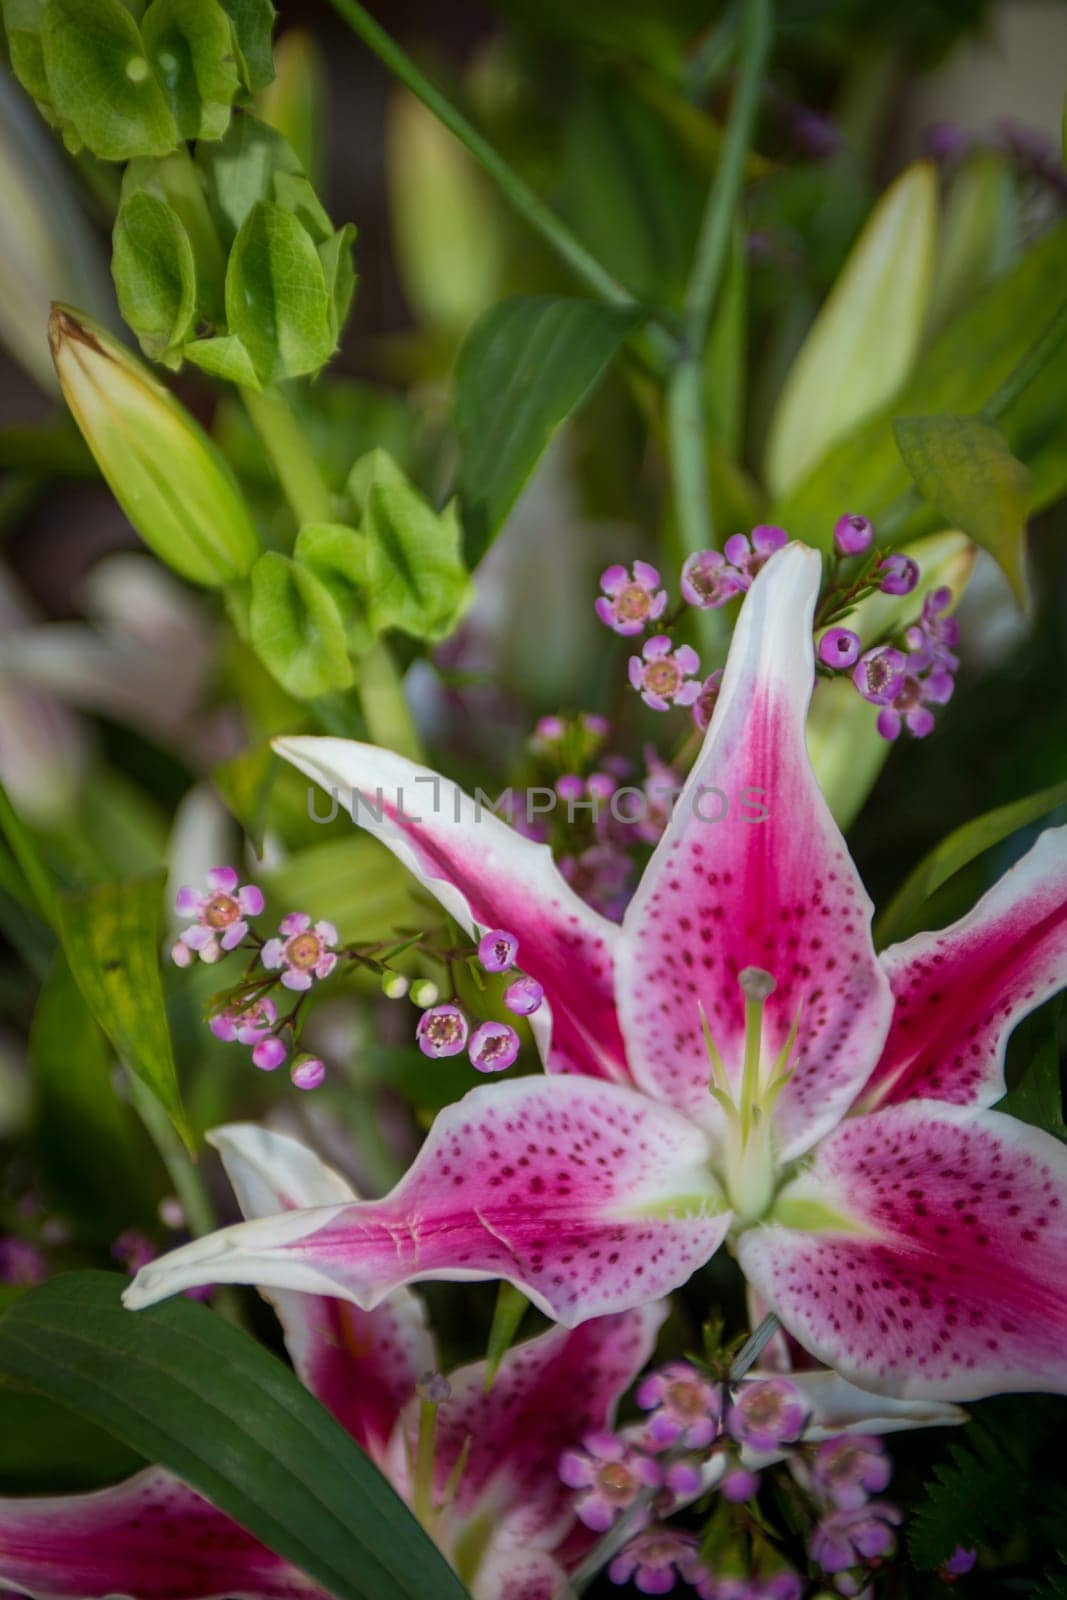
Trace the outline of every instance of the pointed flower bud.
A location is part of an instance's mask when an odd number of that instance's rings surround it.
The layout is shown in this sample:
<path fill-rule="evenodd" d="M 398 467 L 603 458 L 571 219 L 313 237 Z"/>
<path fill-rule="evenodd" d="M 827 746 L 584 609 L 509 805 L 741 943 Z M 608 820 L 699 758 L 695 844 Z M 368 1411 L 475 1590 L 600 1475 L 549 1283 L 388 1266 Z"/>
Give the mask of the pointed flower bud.
<path fill-rule="evenodd" d="M 859 658 L 862 646 L 859 636 L 849 628 L 835 627 L 823 634 L 818 645 L 818 659 L 824 665 L 833 669 L 843 669 L 853 666 Z"/>
<path fill-rule="evenodd" d="M 103 475 L 129 520 L 154 553 L 183 577 L 209 587 L 221 586 L 247 574 L 259 554 L 259 544 L 248 510 L 226 463 L 194 419 L 139 360 L 94 322 L 64 306 L 55 305 L 48 325 L 53 358 L 64 397 Z"/>
<path fill-rule="evenodd" d="M 874 534 L 873 526 L 867 518 L 857 514 L 846 514 L 839 519 L 834 528 L 834 542 L 837 549 L 841 554 L 852 555 L 861 553 L 868 549 L 872 542 Z"/>

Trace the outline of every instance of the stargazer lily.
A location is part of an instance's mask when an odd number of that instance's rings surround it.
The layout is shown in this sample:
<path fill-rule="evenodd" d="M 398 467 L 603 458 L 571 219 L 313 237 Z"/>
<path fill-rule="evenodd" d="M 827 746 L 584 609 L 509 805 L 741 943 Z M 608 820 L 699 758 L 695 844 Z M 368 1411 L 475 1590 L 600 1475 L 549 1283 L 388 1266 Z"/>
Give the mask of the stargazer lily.
<path fill-rule="evenodd" d="M 368 1308 L 411 1280 L 507 1278 L 565 1326 L 642 1304 L 674 1290 L 728 1238 L 749 1281 L 808 1352 L 862 1386 L 890 1394 L 966 1399 L 1004 1390 L 1067 1389 L 1067 1151 L 1049 1135 L 988 1108 L 1003 1094 L 1005 1041 L 1016 1021 L 1067 982 L 1067 829 L 1051 830 L 960 922 L 875 954 L 870 929 L 872 906 L 814 779 L 804 743 L 813 680 L 812 617 L 821 574 L 819 554 L 794 543 L 772 556 L 747 592 L 704 747 L 620 928 L 597 915 L 571 892 L 549 855 L 435 775 L 383 750 L 332 738 L 283 738 L 278 752 L 345 801 L 469 930 L 513 930 L 524 970 L 543 986 L 547 1004 L 534 1018 L 548 1074 L 478 1088 L 440 1114 L 409 1173 L 386 1198 L 257 1221 L 199 1240 L 142 1269 L 126 1296 L 134 1308 L 206 1281 L 245 1281 L 344 1297 Z"/>
<path fill-rule="evenodd" d="M 649 1359 L 666 1307 L 653 1304 L 567 1330 L 559 1327 L 515 1346 L 505 1355 L 488 1392 L 484 1361 L 427 1382 L 439 1361 L 418 1297 L 402 1288 L 369 1313 L 335 1299 L 281 1292 L 271 1294 L 295 1368 L 306 1386 L 332 1411 L 411 1505 L 477 1600 L 552 1600 L 595 1537 L 576 1522 L 572 1492 L 559 1480 L 558 1458 L 586 1432 L 610 1428 L 617 1402 Z M 45 1600 L 98 1600 L 118 1594 L 136 1600 L 200 1600 L 227 1596 L 250 1600 L 329 1600 L 324 1591 L 163 1468 L 150 1467 L 125 1483 L 93 1494 L 0 1500 L 0 1589 L 14 1588 Z M 246 1217 L 268 1217 L 285 1209 L 355 1201 L 346 1182 L 297 1141 L 248 1125 L 235 1125 L 213 1134 Z M 431 1438 L 421 1420 L 417 1385 L 425 1393 L 435 1383 L 441 1394 Z M 850 1405 L 847 1396 L 816 1397 L 820 1410 Z M 905 1426 L 942 1418 L 909 1411 Z"/>

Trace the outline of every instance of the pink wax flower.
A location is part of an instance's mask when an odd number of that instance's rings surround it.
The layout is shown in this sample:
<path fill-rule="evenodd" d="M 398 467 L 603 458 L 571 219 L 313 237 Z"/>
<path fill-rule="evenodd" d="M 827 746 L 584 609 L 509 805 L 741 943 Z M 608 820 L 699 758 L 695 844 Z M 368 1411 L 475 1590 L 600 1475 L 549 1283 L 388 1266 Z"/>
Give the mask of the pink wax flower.
<path fill-rule="evenodd" d="M 264 945 L 261 958 L 267 970 L 282 970 L 281 983 L 293 991 L 307 991 L 315 979 L 326 979 L 334 969 L 338 960 L 334 950 L 338 942 L 337 930 L 330 922 L 320 921 L 313 925 L 310 916 L 305 913 L 289 913 L 278 926 L 281 937 L 272 938 Z"/>
<path fill-rule="evenodd" d="M 701 685 L 692 675 L 699 671 L 699 658 L 691 646 L 683 644 L 674 650 L 667 635 L 656 635 L 645 642 L 641 657 L 631 657 L 629 663 L 629 681 L 650 708 L 664 712 L 673 704 L 689 706 L 693 704 L 701 693 Z"/>
<path fill-rule="evenodd" d="M 187 966 L 198 956 L 205 963 L 213 963 L 240 944 L 248 932 L 248 918 L 259 914 L 264 908 L 263 892 L 255 885 L 240 885 L 238 872 L 230 866 L 212 867 L 207 876 L 207 893 L 201 892 L 190 886 L 180 888 L 175 899 L 175 909 L 179 915 L 196 919 L 181 934 L 171 953 L 176 965 Z"/>
<path fill-rule="evenodd" d="M 565 1451 L 560 1459 L 559 1474 L 564 1484 L 579 1491 L 574 1503 L 575 1513 L 586 1526 L 598 1533 L 606 1531 L 633 1502 L 645 1487 L 660 1487 L 663 1480 L 661 1470 L 652 1458 L 635 1449 L 617 1435 L 606 1433 L 587 1434 L 583 1441 L 584 1448 Z"/>
<path fill-rule="evenodd" d="M 687 603 L 699 609 L 719 609 L 747 587 L 742 575 L 728 563 L 725 556 L 716 549 L 694 552 L 686 559 L 681 572 L 680 586 L 682 594 Z"/>
<path fill-rule="evenodd" d="M 620 635 L 631 636 L 643 631 L 646 625 L 658 619 L 666 608 L 667 592 L 660 588 L 660 575 L 657 569 L 642 561 L 635 561 L 631 572 L 621 565 L 610 565 L 601 576 L 602 595 L 595 602 L 596 615 L 607 626 Z"/>
<path fill-rule="evenodd" d="M 487 1020 L 475 1029 L 470 1039 L 468 1052 L 472 1064 L 479 1071 L 485 1073 L 495 1073 L 504 1071 L 513 1064 L 519 1054 L 520 1044 L 518 1035 L 513 1028 L 506 1024 Z"/>
<path fill-rule="evenodd" d="M 420 1051 L 433 1058 L 451 1057 L 460 1054 L 466 1045 L 469 1033 L 469 1024 L 465 1015 L 459 1007 L 449 1002 L 429 1007 L 420 1018 L 415 1032 Z"/>

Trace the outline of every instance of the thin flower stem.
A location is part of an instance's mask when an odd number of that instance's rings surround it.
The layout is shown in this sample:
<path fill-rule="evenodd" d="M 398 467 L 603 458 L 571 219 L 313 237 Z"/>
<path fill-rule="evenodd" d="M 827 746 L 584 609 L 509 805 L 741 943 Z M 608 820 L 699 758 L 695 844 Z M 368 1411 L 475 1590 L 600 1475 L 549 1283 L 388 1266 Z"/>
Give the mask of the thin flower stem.
<path fill-rule="evenodd" d="M 667 385 L 667 422 L 675 503 L 680 535 L 687 551 L 709 547 L 714 536 L 707 481 L 704 359 L 712 316 L 723 278 L 742 185 L 745 161 L 751 142 L 761 86 L 772 38 L 771 0 L 745 0 L 740 48 L 740 74 L 719 160 L 707 200 L 684 298 L 682 347 L 671 365 Z"/>
<path fill-rule="evenodd" d="M 615 305 L 636 306 L 635 296 L 613 277 L 449 100 L 441 93 L 400 46 L 375 21 L 357 0 L 330 0 L 336 10 L 384 65 L 419 99 L 491 177 L 512 205 L 598 298 Z"/>
<path fill-rule="evenodd" d="M 766 1315 L 741 1348 L 730 1367 L 729 1378 L 732 1382 L 739 1381 L 757 1361 L 768 1343 L 779 1329 L 780 1323 L 775 1313 L 771 1312 Z"/>
<path fill-rule="evenodd" d="M 241 397 L 298 524 L 331 521 L 334 516 L 332 497 L 302 429 L 280 388 L 258 391 L 242 387 Z M 357 688 L 371 741 L 415 760 L 422 759 L 421 745 L 388 644 L 380 639 L 359 658 Z"/>

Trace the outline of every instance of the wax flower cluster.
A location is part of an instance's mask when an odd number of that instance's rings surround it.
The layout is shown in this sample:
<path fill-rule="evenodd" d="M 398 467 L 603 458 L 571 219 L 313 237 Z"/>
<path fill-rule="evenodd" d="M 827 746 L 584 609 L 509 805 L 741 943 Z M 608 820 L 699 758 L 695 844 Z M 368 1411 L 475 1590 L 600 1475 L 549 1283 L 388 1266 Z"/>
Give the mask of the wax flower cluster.
<path fill-rule="evenodd" d="M 807 1582 L 770 1539 L 756 1506 L 764 1472 L 784 1458 L 808 1523 L 807 1552 L 813 1575 L 846 1597 L 865 1594 L 871 1573 L 892 1554 L 901 1513 L 881 1496 L 893 1469 L 879 1437 L 849 1433 L 809 1442 L 810 1411 L 799 1387 L 784 1375 L 722 1381 L 691 1361 L 675 1360 L 645 1376 L 636 1391 L 636 1404 L 648 1414 L 646 1422 L 585 1436 L 580 1447 L 563 1452 L 559 1466 L 561 1480 L 574 1491 L 574 1513 L 585 1526 L 600 1536 L 619 1526 L 631 1533 L 608 1567 L 608 1578 L 645 1594 L 664 1594 L 684 1581 L 704 1600 L 800 1600 Z M 666 1524 L 664 1519 L 714 1489 L 720 1506 L 712 1515 L 713 1542 Z"/>
<path fill-rule="evenodd" d="M 908 555 L 876 549 L 873 523 L 858 513 L 846 513 L 834 526 L 832 559 L 816 617 L 818 669 L 827 676 L 848 671 L 859 694 L 878 708 L 877 727 L 881 737 L 894 741 L 905 727 L 916 738 L 926 737 L 935 725 L 933 709 L 951 699 L 958 662 L 958 623 L 949 613 L 954 596 L 942 586 L 926 593 L 919 614 L 896 635 L 865 647 L 858 632 L 841 624 L 862 600 L 875 593 L 901 598 L 915 590 L 922 578 L 918 564 Z M 685 560 L 680 575 L 681 604 L 671 613 L 658 569 L 645 562 L 609 566 L 601 576 L 601 593 L 594 605 L 599 620 L 627 639 L 645 635 L 639 653 L 628 658 L 629 683 L 650 709 L 661 712 L 680 706 L 688 708 L 699 731 L 708 728 L 721 685 L 721 669 L 705 674 L 695 648 L 673 637 L 688 608 L 716 611 L 742 595 L 771 556 L 788 542 L 789 534 L 778 526 L 763 524 L 727 539 L 722 549 L 696 551 Z"/>
<path fill-rule="evenodd" d="M 520 1049 L 520 1038 L 514 1027 L 502 1021 L 488 1020 L 473 1026 L 464 1008 L 454 1001 L 427 1005 L 416 1027 L 416 1039 L 421 1052 L 432 1058 L 453 1057 L 466 1051 L 474 1069 L 486 1074 L 500 1073 L 515 1063 Z M 537 981 L 517 970 L 519 939 L 513 932 L 498 929 L 487 931 L 480 939 L 477 948 L 477 963 L 483 973 L 489 975 L 512 974 L 503 992 L 503 1004 L 514 1016 L 530 1016 L 539 1009 L 543 1000 L 543 988 Z M 412 991 L 417 1004 L 421 996 Z"/>

